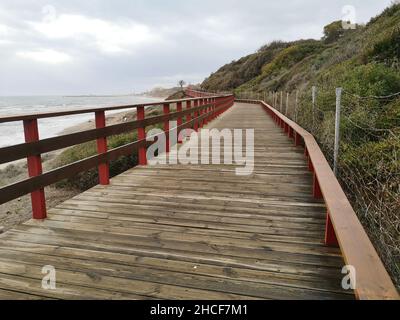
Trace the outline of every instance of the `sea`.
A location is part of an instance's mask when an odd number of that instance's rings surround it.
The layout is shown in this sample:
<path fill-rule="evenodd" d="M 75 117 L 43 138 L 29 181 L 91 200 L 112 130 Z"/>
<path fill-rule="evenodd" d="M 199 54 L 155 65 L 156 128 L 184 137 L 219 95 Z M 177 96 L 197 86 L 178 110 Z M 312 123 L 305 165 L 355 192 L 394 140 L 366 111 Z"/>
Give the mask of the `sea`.
<path fill-rule="evenodd" d="M 86 109 L 101 107 L 120 106 L 161 101 L 161 98 L 152 98 L 140 96 L 128 95 L 122 95 L 120 96 L 25 96 L 21 97 L 17 96 L 10 97 L 0 96 L 0 117 L 4 116 L 24 114 L 30 114 L 42 112 L 55 112 L 63 110 Z M 94 113 L 39 119 L 38 123 L 40 139 L 50 138 L 59 135 L 64 129 L 90 120 L 94 120 Z M 17 122 L 0 123 L 0 148 L 13 145 L 19 144 L 24 142 L 23 125 L 22 121 L 15 121 Z M 106 112 L 106 115 L 120 112 L 124 110 Z"/>

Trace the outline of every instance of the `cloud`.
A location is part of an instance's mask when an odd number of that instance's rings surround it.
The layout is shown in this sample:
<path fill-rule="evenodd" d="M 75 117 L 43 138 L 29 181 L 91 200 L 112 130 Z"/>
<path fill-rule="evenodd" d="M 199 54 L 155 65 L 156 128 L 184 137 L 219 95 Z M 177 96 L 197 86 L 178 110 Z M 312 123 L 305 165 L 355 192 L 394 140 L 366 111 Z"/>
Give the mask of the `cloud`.
<path fill-rule="evenodd" d="M 8 45 L 12 43 L 12 41 L 8 39 L 8 37 L 10 34 L 11 30 L 8 26 L 1 24 L 0 25 L 0 46 Z"/>
<path fill-rule="evenodd" d="M 50 10 L 51 14 L 46 15 L 42 22 L 29 22 L 33 29 L 50 39 L 70 39 L 79 40 L 83 42 L 87 42 L 96 46 L 102 53 L 129 53 L 136 48 L 142 45 L 149 44 L 159 41 L 160 39 L 148 26 L 130 21 L 113 22 L 100 19 L 87 17 L 83 15 L 62 14 L 57 16 L 54 11 Z"/>
<path fill-rule="evenodd" d="M 151 0 L 92 0 L 88 1 L 76 0 L 0 0 L 0 95 L 105 93 L 143 91 L 157 85 L 174 86 L 178 80 L 197 83 L 226 63 L 256 51 L 261 46 L 273 40 L 296 40 L 302 38 L 321 38 L 324 25 L 343 17 L 342 8 L 346 5 L 355 5 L 359 22 L 366 22 L 390 4 L 391 0 L 339 0 L 322 2 L 318 0 L 284 0 L 280 1 L 266 0 L 190 0 Z"/>
<path fill-rule="evenodd" d="M 9 33 L 10 28 L 8 26 L 1 24 L 0 25 L 0 36 L 2 37 L 8 35 Z"/>
<path fill-rule="evenodd" d="M 51 64 L 62 64 L 71 61 L 72 59 L 68 54 L 50 49 L 39 49 L 41 50 L 31 51 L 18 51 L 16 54 L 17 56 L 25 59 L 29 59 L 37 62 Z"/>

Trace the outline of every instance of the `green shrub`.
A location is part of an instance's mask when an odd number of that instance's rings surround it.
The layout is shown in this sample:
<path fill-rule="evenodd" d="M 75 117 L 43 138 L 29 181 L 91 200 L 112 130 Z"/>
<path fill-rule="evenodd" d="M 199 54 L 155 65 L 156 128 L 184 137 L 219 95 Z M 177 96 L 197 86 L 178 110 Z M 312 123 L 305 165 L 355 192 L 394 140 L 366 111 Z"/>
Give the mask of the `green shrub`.
<path fill-rule="evenodd" d="M 398 174 L 400 171 L 400 138 L 392 136 L 378 142 L 368 142 L 356 148 L 350 145 L 344 145 L 340 159 L 342 165 L 345 164 L 346 168 L 350 169 L 354 172 L 358 172 L 362 173 L 365 184 L 369 186 L 374 185 L 375 187 L 370 189 L 378 190 L 381 185 L 385 185 L 387 190 L 395 193 L 399 193 L 400 177 Z"/>
<path fill-rule="evenodd" d="M 342 37 L 345 31 L 342 25 L 342 21 L 335 21 L 324 27 L 324 36 L 323 38 L 326 43 L 331 43 L 338 40 L 341 36 Z"/>
<path fill-rule="evenodd" d="M 374 44 L 373 49 L 369 53 L 370 59 L 376 61 L 385 63 L 387 65 L 391 66 L 394 64 L 399 62 L 400 58 L 400 27 L 397 28 L 384 37 L 384 39 L 380 40 L 378 43 Z"/>
<path fill-rule="evenodd" d="M 386 96 L 400 91 L 400 74 L 398 71 L 386 66 L 387 65 L 376 63 L 369 63 L 369 64 L 356 67 L 346 72 L 343 78 L 342 86 L 353 93 L 362 96 Z"/>
<path fill-rule="evenodd" d="M 70 164 L 97 154 L 96 142 L 92 141 L 66 149 L 56 158 L 52 166 L 56 168 Z M 98 184 L 98 172 L 97 168 L 93 168 L 93 169 L 80 173 L 71 178 L 66 179 L 56 184 L 57 187 L 62 187 L 75 188 L 81 190 L 86 190 Z M 111 162 L 110 165 L 110 176 L 113 177 L 137 165 L 137 154 L 133 154 L 130 156 L 125 156 Z M 136 140 L 137 134 L 135 133 L 129 133 L 109 137 L 108 142 L 108 148 L 113 149 L 134 141 Z"/>

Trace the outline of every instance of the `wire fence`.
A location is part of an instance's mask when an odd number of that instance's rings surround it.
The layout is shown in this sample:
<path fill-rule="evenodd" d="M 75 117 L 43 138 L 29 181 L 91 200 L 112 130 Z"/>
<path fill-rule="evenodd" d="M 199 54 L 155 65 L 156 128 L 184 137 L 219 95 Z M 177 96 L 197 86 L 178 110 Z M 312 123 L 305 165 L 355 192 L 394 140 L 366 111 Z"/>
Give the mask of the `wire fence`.
<path fill-rule="evenodd" d="M 254 99 L 263 100 L 313 134 L 341 184 L 359 218 L 395 283 L 400 289 L 400 114 L 400 93 L 383 96 L 360 96 L 345 90 L 335 91 L 335 88 L 316 88 L 309 91 L 277 92 L 238 92 L 237 97 L 245 99 Z M 340 96 L 339 103 L 339 121 L 336 127 L 335 123 L 338 115 L 336 99 L 339 92 Z M 337 139 L 335 149 L 335 135 Z"/>

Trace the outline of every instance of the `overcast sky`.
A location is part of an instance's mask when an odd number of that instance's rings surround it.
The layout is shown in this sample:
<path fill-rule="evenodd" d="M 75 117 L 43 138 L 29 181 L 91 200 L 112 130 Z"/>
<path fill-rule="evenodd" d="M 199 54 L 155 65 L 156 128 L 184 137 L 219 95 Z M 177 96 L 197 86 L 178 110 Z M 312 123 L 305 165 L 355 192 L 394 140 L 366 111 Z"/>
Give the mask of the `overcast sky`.
<path fill-rule="evenodd" d="M 354 5 L 356 23 L 366 22 L 390 4 L 392 0 L 337 0 L 333 1 L 311 0 L 141 0 L 34 0 L 0 0 L 0 95 L 111 94 L 143 91 L 156 86 L 173 86 L 181 79 L 196 84 L 224 64 L 257 50 L 260 46 L 273 40 L 295 40 L 301 38 L 321 38 L 323 26 L 332 21 L 352 16 L 352 11 L 344 6 Z"/>

